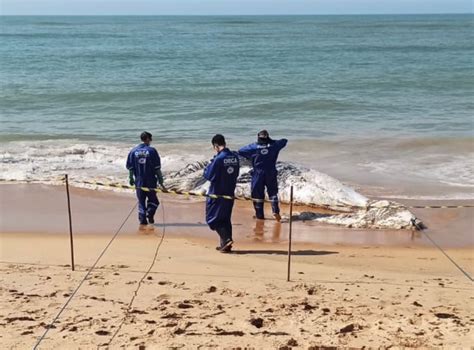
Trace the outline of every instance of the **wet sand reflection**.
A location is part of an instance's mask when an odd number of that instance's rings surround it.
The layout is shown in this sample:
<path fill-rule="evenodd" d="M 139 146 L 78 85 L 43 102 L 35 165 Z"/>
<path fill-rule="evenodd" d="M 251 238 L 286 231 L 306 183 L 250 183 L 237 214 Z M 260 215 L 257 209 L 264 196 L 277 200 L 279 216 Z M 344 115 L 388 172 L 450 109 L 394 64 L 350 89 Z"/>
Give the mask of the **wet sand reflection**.
<path fill-rule="evenodd" d="M 271 241 L 272 243 L 276 243 L 281 242 L 281 235 L 282 225 L 279 221 L 271 220 L 273 221 L 256 219 L 255 224 L 253 230 L 254 233 L 253 240 L 258 242 L 267 241 Z"/>

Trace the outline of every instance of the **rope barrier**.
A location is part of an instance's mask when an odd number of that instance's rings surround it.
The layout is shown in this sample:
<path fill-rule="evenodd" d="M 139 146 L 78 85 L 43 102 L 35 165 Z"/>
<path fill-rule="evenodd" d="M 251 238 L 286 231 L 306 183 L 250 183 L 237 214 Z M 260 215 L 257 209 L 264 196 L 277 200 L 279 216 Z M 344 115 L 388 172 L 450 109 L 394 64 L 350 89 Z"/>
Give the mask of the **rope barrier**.
<path fill-rule="evenodd" d="M 474 205 L 438 205 L 420 206 L 415 205 L 413 206 L 408 206 L 408 208 L 417 209 L 447 209 L 466 208 L 474 208 Z"/>
<path fill-rule="evenodd" d="M 163 242 L 166 232 L 166 226 L 165 211 L 163 203 L 161 203 L 162 209 L 162 213 L 163 227 L 161 236 L 156 247 L 152 262 L 149 267 L 143 275 L 138 283 L 137 288 L 136 288 L 128 305 L 124 317 L 107 344 L 107 348 L 111 345 L 113 341 L 120 331 L 123 325 L 127 319 L 130 315 L 131 308 L 135 299 L 136 298 L 144 280 L 148 276 L 152 269 L 156 261 L 158 254 L 160 248 Z"/>
<path fill-rule="evenodd" d="M 215 199 L 221 198 L 229 200 L 238 200 L 260 202 L 273 202 L 274 200 L 259 199 L 243 196 L 238 197 L 236 196 L 219 195 L 213 194 L 209 194 L 198 192 L 185 191 L 169 189 L 151 188 L 145 187 L 137 187 L 142 190 L 146 192 L 154 191 L 160 193 L 179 195 L 189 196 L 206 197 L 210 198 Z M 115 183 L 107 183 L 95 181 L 83 181 L 79 183 L 113 188 L 126 189 L 131 189 L 136 190 L 137 188 L 136 186 L 132 186 Z"/>
<path fill-rule="evenodd" d="M 423 230 L 421 230 L 424 235 L 428 238 L 435 247 L 439 249 L 454 266 L 462 273 L 472 282 L 474 282 L 474 279 L 461 267 L 455 262 L 455 260 L 450 257 L 436 242 L 432 239 L 430 235 Z"/>
<path fill-rule="evenodd" d="M 45 330 L 34 346 L 33 350 L 37 349 L 48 333 L 68 306 L 79 290 L 90 275 L 106 252 L 118 235 L 134 211 L 138 203 L 135 203 L 130 211 L 107 244 L 67 300 L 53 319 L 45 328 Z M 123 318 L 110 339 L 106 346 L 109 347 L 121 330 L 127 319 L 129 318 L 132 306 L 144 281 L 154 267 L 161 246 L 164 240 L 166 229 L 165 210 L 162 203 L 163 227 L 162 233 L 154 252 L 153 259 L 148 268 L 140 279 L 127 307 Z M 158 188 L 138 187 L 142 191 L 148 192 L 152 191 L 169 194 L 191 196 L 205 197 L 215 199 L 222 198 L 228 200 L 239 200 L 265 202 L 271 202 L 278 199 L 271 200 L 253 198 L 244 196 L 228 196 L 186 191 L 162 189 Z M 107 183 L 95 181 L 83 181 L 84 184 L 124 189 L 138 189 L 134 186 L 124 185 L 117 183 Z M 427 233 L 422 230 L 426 237 L 472 282 L 473 278 L 454 261 Z M 445 206 L 411 206 L 408 208 L 427 208 L 431 209 L 446 208 L 472 208 L 474 205 L 464 205 L 460 206 L 449 205 Z M 347 208 L 351 206 L 339 205 L 315 204 L 319 207 L 333 207 L 342 206 Z M 55 181 L 65 181 L 66 177 L 62 177 Z M 363 207 L 352 206 L 358 208 L 364 208 L 368 209 L 371 206 Z M 33 180 L 28 181 L 33 183 Z"/>
<path fill-rule="evenodd" d="M 232 196 L 209 194 L 197 192 L 155 188 L 141 187 L 139 188 L 146 192 L 154 191 L 158 193 L 162 193 L 176 195 L 191 196 L 216 199 L 220 198 L 229 200 L 250 201 L 259 203 L 266 202 L 271 203 L 274 201 L 278 201 L 278 199 L 262 199 L 245 196 Z M 293 202 L 293 204 L 297 206 L 303 206 L 324 209 L 340 208 L 351 209 L 355 209 L 359 210 L 363 209 L 367 210 L 374 207 L 370 205 L 365 206 L 361 206 L 342 204 L 310 203 Z M 474 204 L 467 204 L 463 205 L 417 205 L 405 206 L 410 209 L 449 209 L 470 208 L 474 208 Z M 98 181 L 79 181 L 78 183 L 88 185 L 98 186 L 122 189 L 136 190 L 138 187 L 116 183 L 109 183 Z M 36 180 L 32 179 L 24 180 L 8 180 L 8 182 L 23 182 L 30 183 L 46 181 L 53 182 L 60 181 L 64 181 L 66 177 L 62 176 L 55 179 L 49 180 Z M 283 201 L 280 203 L 289 204 L 289 202 Z M 388 208 L 388 206 L 386 207 L 377 206 L 377 208 Z"/>
<path fill-rule="evenodd" d="M 52 322 L 47 325 L 45 330 L 41 337 L 38 340 L 33 349 L 34 350 L 38 349 L 39 345 L 45 338 L 49 331 L 53 326 L 55 322 L 56 322 L 72 300 L 80 288 L 87 279 L 98 263 L 108 249 L 119 233 L 134 211 L 138 203 L 137 201 L 130 211 L 108 243 L 99 255 L 94 263 L 80 282 L 76 288 L 65 303 L 61 308 L 54 318 Z"/>
<path fill-rule="evenodd" d="M 168 194 L 190 196 L 205 197 L 214 199 L 221 198 L 229 200 L 234 200 L 258 202 L 268 202 L 270 203 L 277 200 L 267 199 L 261 199 L 244 196 L 231 196 L 211 194 L 196 192 L 185 191 L 166 189 L 142 187 L 138 188 L 146 192 L 154 191 L 158 193 L 164 193 Z M 360 206 L 337 204 L 325 204 L 309 203 L 309 204 L 294 202 L 294 205 L 323 208 L 329 208 L 338 207 L 362 209 L 368 209 L 374 206 Z M 431 205 L 423 206 L 419 205 L 407 206 L 407 208 L 416 209 L 443 209 L 466 208 L 474 208 L 474 204 L 472 205 Z M 123 189 L 131 189 L 136 190 L 138 187 L 116 183 L 108 183 L 96 181 L 82 181 L 83 184 Z M 376 206 L 379 208 L 385 208 L 383 207 Z"/>

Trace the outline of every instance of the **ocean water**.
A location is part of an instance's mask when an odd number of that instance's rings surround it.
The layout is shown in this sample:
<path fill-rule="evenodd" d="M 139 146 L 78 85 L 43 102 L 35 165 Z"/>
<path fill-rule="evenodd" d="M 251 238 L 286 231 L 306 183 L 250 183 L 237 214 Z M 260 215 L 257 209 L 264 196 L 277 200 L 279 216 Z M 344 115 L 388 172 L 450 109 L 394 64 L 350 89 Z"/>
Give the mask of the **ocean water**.
<path fill-rule="evenodd" d="M 473 14 L 408 16 L 306 16 L 98 17 L 0 17 L 0 113 L 0 179 L 46 178 L 65 171 L 87 177 L 121 178 L 126 151 L 135 143 L 141 130 L 150 130 L 169 169 L 176 169 L 190 162 L 210 157 L 209 140 L 217 132 L 226 134 L 233 149 L 254 140 L 257 131 L 266 127 L 274 137 L 287 137 L 291 143 L 281 158 L 326 172 L 370 193 L 388 196 L 459 198 L 474 198 L 474 120 L 473 116 L 474 68 Z"/>

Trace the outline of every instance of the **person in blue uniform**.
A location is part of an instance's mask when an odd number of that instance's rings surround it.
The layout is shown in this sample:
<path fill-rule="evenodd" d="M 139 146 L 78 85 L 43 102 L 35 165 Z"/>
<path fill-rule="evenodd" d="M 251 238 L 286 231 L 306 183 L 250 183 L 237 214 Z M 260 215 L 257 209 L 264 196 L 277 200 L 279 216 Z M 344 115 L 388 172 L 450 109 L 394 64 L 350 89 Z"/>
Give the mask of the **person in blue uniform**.
<path fill-rule="evenodd" d="M 163 176 L 161 170 L 161 162 L 160 157 L 156 149 L 150 146 L 152 139 L 152 134 L 145 131 L 140 136 L 142 143 L 133 148 L 130 152 L 127 159 L 126 167 L 129 171 L 129 182 L 131 186 L 136 186 L 136 193 L 139 204 L 138 209 L 138 213 L 139 221 L 141 225 L 153 224 L 155 213 L 159 205 L 159 201 L 156 193 L 153 189 L 157 189 L 157 182 L 164 188 L 163 183 Z M 141 190 L 142 186 L 153 190 L 147 191 Z"/>
<path fill-rule="evenodd" d="M 240 167 L 238 155 L 228 149 L 223 135 L 218 134 L 213 137 L 211 142 L 213 147 L 217 154 L 206 168 L 204 172 L 204 176 L 210 183 L 208 194 L 222 195 L 234 197 L 235 190 Z M 220 240 L 220 245 L 216 249 L 226 254 L 231 251 L 233 242 L 232 235 L 232 227 L 231 218 L 234 200 L 222 198 L 208 198 L 206 204 L 206 221 L 210 228 L 218 233 Z"/>
<path fill-rule="evenodd" d="M 265 187 L 269 198 L 272 202 L 272 209 L 274 218 L 279 222 L 281 219 L 278 198 L 278 186 L 276 164 L 280 151 L 287 145 L 288 139 L 272 140 L 266 130 L 263 130 L 258 133 L 256 142 L 241 148 L 238 152 L 239 155 L 252 161 L 253 169 L 251 187 L 251 197 L 262 200 L 253 202 L 257 219 L 264 219 L 264 209 Z"/>

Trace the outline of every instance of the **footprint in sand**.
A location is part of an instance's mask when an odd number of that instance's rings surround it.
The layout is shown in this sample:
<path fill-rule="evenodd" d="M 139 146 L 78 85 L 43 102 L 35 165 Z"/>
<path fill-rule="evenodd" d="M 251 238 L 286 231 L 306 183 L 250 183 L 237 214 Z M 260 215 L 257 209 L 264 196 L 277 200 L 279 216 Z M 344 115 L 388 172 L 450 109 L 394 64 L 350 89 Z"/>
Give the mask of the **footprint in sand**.
<path fill-rule="evenodd" d="M 186 309 L 193 308 L 193 305 L 190 304 L 185 302 L 181 302 L 183 303 L 179 303 L 178 302 L 177 307 L 181 309 Z"/>
<path fill-rule="evenodd" d="M 216 328 L 216 332 L 215 335 L 222 335 L 239 336 L 244 336 L 245 334 L 244 332 L 240 331 L 228 331 L 218 328 Z"/>
<path fill-rule="evenodd" d="M 317 306 L 310 305 L 309 303 L 305 302 L 301 303 L 302 307 L 303 305 L 303 310 L 305 311 L 309 311 L 313 310 L 317 308 Z"/>
<path fill-rule="evenodd" d="M 176 328 L 173 332 L 174 334 L 179 335 L 184 334 L 185 332 L 185 330 L 181 328 L 177 327 L 179 328 Z"/>
<path fill-rule="evenodd" d="M 36 320 L 28 316 L 15 316 L 13 317 L 8 317 L 4 319 L 9 323 L 11 323 L 17 321 L 32 321 Z"/>
<path fill-rule="evenodd" d="M 134 309 L 130 311 L 130 314 L 148 314 L 148 312 L 142 310 L 136 309 Z"/>
<path fill-rule="evenodd" d="M 129 267 L 128 265 L 120 264 L 118 265 L 112 265 L 112 267 L 121 268 L 119 269 L 129 268 Z"/>
<path fill-rule="evenodd" d="M 298 346 L 298 342 L 294 339 L 292 337 L 289 341 L 288 339 L 287 345 L 291 347 L 295 347 Z"/>
<path fill-rule="evenodd" d="M 206 291 L 206 293 L 215 293 L 217 290 L 218 289 L 214 286 L 210 286 Z"/>
<path fill-rule="evenodd" d="M 457 316 L 453 314 L 450 313 L 438 312 L 439 313 L 435 313 L 435 315 L 437 318 L 444 319 L 455 318 L 453 319 L 457 318 Z"/>
<path fill-rule="evenodd" d="M 57 327 L 53 324 L 47 324 L 43 322 L 42 321 L 39 325 L 39 326 L 49 329 L 54 329 Z"/>
<path fill-rule="evenodd" d="M 165 319 L 180 319 L 181 317 L 181 316 L 175 313 L 169 313 L 164 315 L 160 318 Z"/>
<path fill-rule="evenodd" d="M 252 318 L 249 320 L 250 324 L 251 324 L 257 328 L 259 328 L 263 327 L 264 321 L 262 318 L 258 317 L 259 318 Z"/>

